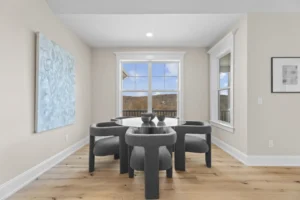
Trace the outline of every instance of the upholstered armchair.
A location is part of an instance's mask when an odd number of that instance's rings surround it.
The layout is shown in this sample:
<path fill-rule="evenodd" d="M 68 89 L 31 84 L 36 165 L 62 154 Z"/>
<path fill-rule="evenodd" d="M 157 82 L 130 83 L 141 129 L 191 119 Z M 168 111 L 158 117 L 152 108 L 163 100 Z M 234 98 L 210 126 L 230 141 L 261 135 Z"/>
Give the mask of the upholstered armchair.
<path fill-rule="evenodd" d="M 89 171 L 92 172 L 94 171 L 95 160 L 95 156 L 120 155 L 120 173 L 122 174 L 128 172 L 128 148 L 125 142 L 125 134 L 128 128 L 128 127 L 121 126 L 113 122 L 104 122 L 102 123 L 98 123 L 90 126 L 90 138 L 89 161 Z M 95 141 L 95 137 L 101 136 L 100 140 Z M 111 136 L 109 137 L 103 137 L 104 136 Z"/>
<path fill-rule="evenodd" d="M 130 118 L 135 118 L 132 116 L 123 116 L 121 117 L 112 118 L 111 121 L 112 122 L 117 122 L 118 120 Z M 114 154 L 114 159 L 117 159 L 115 160 L 119 159 L 119 153 L 115 153 L 117 154 Z M 113 139 L 109 139 L 112 140 L 118 140 L 118 137 L 117 137 Z M 114 143 L 118 143 L 118 141 L 117 141 Z"/>
<path fill-rule="evenodd" d="M 205 153 L 206 166 L 209 168 L 211 167 L 211 125 L 205 122 L 195 121 L 187 121 L 184 125 L 178 126 L 174 128 L 177 134 L 177 140 L 175 146 L 175 168 L 176 170 L 185 171 L 185 152 L 201 153 Z M 205 135 L 205 139 L 202 138 L 201 135 Z"/>
<path fill-rule="evenodd" d="M 159 170 L 166 170 L 168 179 L 172 177 L 172 147 L 175 143 L 177 138 L 176 133 L 172 128 L 166 128 L 159 134 L 149 134 L 141 133 L 140 129 L 136 128 L 129 128 L 126 133 L 125 140 L 129 147 L 129 177 L 133 178 L 134 174 L 134 170 L 144 171 L 145 177 L 145 199 L 159 199 Z"/>

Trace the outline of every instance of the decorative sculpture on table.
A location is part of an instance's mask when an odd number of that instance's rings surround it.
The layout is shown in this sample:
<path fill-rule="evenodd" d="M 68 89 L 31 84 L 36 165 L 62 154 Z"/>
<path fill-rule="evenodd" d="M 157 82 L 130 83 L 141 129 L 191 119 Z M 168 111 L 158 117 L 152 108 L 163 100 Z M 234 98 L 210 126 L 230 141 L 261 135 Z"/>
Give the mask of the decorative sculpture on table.
<path fill-rule="evenodd" d="M 36 82 L 36 96 L 35 131 L 37 133 L 57 128 L 72 124 L 75 122 L 75 65 L 74 58 L 66 51 L 52 41 L 48 39 L 42 34 L 38 32 L 37 37 L 37 51 Z"/>

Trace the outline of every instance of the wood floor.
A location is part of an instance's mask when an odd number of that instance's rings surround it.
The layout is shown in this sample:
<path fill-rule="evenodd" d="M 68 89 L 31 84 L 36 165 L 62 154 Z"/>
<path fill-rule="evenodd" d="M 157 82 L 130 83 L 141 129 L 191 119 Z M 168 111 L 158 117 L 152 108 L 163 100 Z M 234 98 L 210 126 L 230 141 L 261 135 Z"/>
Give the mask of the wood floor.
<path fill-rule="evenodd" d="M 160 172 L 160 199 L 164 200 L 198 200 L 202 199 L 207 200 L 300 200 L 300 168 L 257 167 L 247 167 L 240 163 L 217 147 L 213 145 L 213 167 L 209 169 L 205 167 L 204 159 L 204 155 L 194 154 L 187 154 L 187 172 L 173 172 L 173 179 L 167 179 L 164 172 Z M 101 157 L 96 157 L 96 170 L 91 176 L 88 172 L 88 146 L 86 146 L 66 159 L 61 163 L 44 174 L 10 198 L 12 200 L 26 200 L 30 199 L 39 200 L 75 200 L 79 199 L 90 200 L 140 200 L 144 199 L 144 178 L 142 172 L 136 172 L 135 179 L 129 179 L 126 174 L 120 175 L 119 170 L 118 160 L 113 160 L 113 156 Z"/>

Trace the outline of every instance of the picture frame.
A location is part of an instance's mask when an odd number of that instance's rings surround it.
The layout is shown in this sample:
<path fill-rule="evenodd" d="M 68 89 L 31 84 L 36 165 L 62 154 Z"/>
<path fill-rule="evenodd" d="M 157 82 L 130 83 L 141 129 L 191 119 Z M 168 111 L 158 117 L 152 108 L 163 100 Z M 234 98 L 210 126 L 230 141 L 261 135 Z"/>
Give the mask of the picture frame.
<path fill-rule="evenodd" d="M 76 109 L 76 96 L 75 73 L 75 59 L 70 53 L 53 41 L 49 39 L 42 33 L 38 32 L 36 35 L 36 86 L 35 99 L 36 97 L 35 106 L 35 133 L 40 133 L 74 124 L 75 123 Z"/>
<path fill-rule="evenodd" d="M 271 93 L 300 93 L 300 57 L 272 57 L 271 60 Z"/>

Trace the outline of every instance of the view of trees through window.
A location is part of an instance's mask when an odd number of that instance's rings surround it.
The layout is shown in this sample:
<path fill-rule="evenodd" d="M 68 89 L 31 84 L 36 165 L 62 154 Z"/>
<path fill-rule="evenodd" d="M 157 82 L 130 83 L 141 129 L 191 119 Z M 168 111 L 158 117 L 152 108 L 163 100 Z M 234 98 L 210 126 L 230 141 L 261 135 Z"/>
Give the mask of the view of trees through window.
<path fill-rule="evenodd" d="M 122 74 L 123 72 L 122 81 L 122 98 L 123 116 L 139 116 L 145 112 L 154 112 L 158 114 L 163 114 L 170 117 L 177 117 L 178 82 L 178 77 L 179 63 L 173 62 L 150 62 L 152 63 L 144 62 L 131 62 L 129 63 L 122 63 Z"/>

